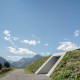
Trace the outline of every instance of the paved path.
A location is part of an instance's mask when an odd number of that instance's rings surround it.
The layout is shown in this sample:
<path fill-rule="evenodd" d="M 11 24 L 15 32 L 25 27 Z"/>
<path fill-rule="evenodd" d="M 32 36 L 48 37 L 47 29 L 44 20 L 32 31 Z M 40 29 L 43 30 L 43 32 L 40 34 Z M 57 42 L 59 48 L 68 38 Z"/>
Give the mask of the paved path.
<path fill-rule="evenodd" d="M 10 73 L 6 76 L 0 79 L 1 80 L 50 80 L 50 78 L 44 75 L 40 75 L 30 74 L 24 74 L 24 69 L 19 69 L 17 70 L 16 70 Z"/>

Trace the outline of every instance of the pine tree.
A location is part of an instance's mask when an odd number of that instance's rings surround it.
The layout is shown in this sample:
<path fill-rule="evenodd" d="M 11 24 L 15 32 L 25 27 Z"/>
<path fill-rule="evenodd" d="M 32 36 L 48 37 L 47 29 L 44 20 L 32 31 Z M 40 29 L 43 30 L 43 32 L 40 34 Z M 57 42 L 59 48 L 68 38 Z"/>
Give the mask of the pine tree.
<path fill-rule="evenodd" d="M 0 70 L 1 70 L 3 66 L 2 65 L 0 62 Z"/>
<path fill-rule="evenodd" d="M 4 67 L 6 68 L 10 68 L 10 66 L 9 62 L 4 62 Z"/>

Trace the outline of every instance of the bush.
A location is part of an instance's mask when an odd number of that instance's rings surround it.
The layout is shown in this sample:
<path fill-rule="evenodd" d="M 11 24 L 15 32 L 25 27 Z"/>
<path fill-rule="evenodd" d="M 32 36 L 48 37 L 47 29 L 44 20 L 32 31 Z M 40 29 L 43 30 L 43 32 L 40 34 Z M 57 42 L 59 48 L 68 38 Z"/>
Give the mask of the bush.
<path fill-rule="evenodd" d="M 3 68 L 2 71 L 3 73 L 7 72 L 11 70 L 11 68 Z"/>

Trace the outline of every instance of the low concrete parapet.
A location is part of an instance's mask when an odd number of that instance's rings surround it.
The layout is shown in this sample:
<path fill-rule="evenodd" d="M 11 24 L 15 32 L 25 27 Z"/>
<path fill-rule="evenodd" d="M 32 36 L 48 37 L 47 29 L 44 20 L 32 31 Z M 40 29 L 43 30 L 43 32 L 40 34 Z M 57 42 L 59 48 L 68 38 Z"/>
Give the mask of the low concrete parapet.
<path fill-rule="evenodd" d="M 34 73 L 37 74 L 46 74 L 46 76 L 50 76 L 51 74 L 60 62 L 63 58 L 66 53 L 67 52 L 62 52 L 60 53 L 54 53 L 42 66 Z"/>

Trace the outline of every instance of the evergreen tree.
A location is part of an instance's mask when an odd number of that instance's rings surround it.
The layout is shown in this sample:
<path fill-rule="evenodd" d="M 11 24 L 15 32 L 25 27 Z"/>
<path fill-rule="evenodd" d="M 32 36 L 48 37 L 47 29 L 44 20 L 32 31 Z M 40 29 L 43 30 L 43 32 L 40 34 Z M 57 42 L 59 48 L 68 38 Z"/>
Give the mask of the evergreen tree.
<path fill-rule="evenodd" d="M 10 68 L 10 66 L 9 62 L 4 62 L 4 67 L 6 68 Z"/>
<path fill-rule="evenodd" d="M 1 70 L 3 66 L 2 65 L 0 62 L 0 70 Z"/>

